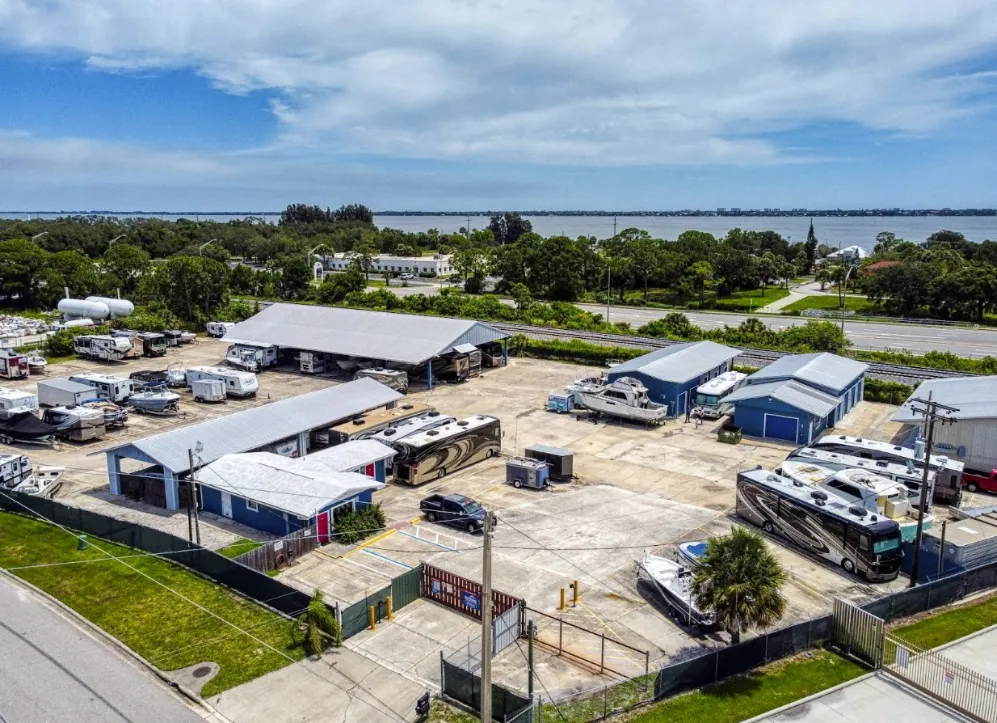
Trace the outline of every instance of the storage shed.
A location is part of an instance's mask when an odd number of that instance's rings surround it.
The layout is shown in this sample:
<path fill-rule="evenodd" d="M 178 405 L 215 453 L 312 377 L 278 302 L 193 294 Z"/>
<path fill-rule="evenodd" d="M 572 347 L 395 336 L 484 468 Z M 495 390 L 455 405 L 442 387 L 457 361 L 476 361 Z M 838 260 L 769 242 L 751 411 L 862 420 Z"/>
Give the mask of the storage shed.
<path fill-rule="evenodd" d="M 808 444 L 833 422 L 839 402 L 838 398 L 793 380 L 785 380 L 744 386 L 724 398 L 735 405 L 734 422 L 746 435 L 783 440 L 799 444 Z"/>
<path fill-rule="evenodd" d="M 106 454 L 111 494 L 124 494 L 174 510 L 180 509 L 179 481 L 190 474 L 190 452 L 194 451 L 200 464 L 210 464 L 224 455 L 265 450 L 291 456 L 300 456 L 308 452 L 312 432 L 325 431 L 336 424 L 375 408 L 394 404 L 402 398 L 401 394 L 373 380 L 362 379 L 293 397 L 114 447 L 96 454 Z M 149 465 L 138 474 L 123 472 L 121 464 L 125 458 Z"/>
<path fill-rule="evenodd" d="M 681 415 L 691 408 L 697 386 L 729 370 L 732 361 L 741 351 L 710 341 L 673 344 L 612 367 L 607 374 L 610 382 L 622 377 L 632 377 L 638 379 L 648 390 L 648 395 L 653 401 L 668 405 L 670 416 Z"/>
<path fill-rule="evenodd" d="M 927 399 L 929 395 L 935 401 L 959 410 L 951 415 L 956 424 L 935 424 L 933 453 L 947 456 L 963 462 L 966 469 L 989 474 L 997 465 L 997 376 L 974 376 L 927 380 L 921 383 L 893 417 L 894 421 L 901 422 L 907 425 L 907 444 L 912 447 L 916 437 L 924 435 L 921 416 L 914 411 L 913 399 Z"/>
<path fill-rule="evenodd" d="M 356 472 L 372 478 L 379 482 L 385 482 L 396 450 L 374 439 L 363 439 L 350 441 L 336 446 L 311 452 L 301 461 L 314 468 L 337 472 Z"/>
<path fill-rule="evenodd" d="M 747 385 L 766 384 L 775 382 L 794 381 L 808 386 L 833 397 L 837 400 L 833 417 L 827 420 L 827 426 L 832 427 L 859 402 L 863 399 L 865 374 L 868 368 L 867 364 L 826 352 L 818 353 L 790 355 L 784 356 L 747 378 Z"/>
<path fill-rule="evenodd" d="M 285 535 L 305 527 L 315 525 L 319 541 L 325 543 L 334 529 L 336 516 L 340 511 L 353 510 L 362 505 L 372 504 L 372 491 L 385 487 L 384 483 L 354 472 L 336 472 L 309 465 L 305 461 L 271 453 L 227 454 L 199 471 L 198 478 L 203 509 L 259 530 L 278 535 Z"/>

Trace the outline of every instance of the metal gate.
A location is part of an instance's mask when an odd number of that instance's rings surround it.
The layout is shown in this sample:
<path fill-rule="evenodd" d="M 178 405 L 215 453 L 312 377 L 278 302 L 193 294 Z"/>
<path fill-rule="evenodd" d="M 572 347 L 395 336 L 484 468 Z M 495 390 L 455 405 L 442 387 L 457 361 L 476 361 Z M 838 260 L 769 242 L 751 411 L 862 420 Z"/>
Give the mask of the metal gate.
<path fill-rule="evenodd" d="M 922 692 L 979 723 L 997 723 L 997 681 L 987 677 L 932 650 L 925 651 L 887 632 L 883 652 L 883 670 Z"/>
<path fill-rule="evenodd" d="M 421 565 L 394 578 L 391 584 L 391 593 L 393 610 L 399 610 L 410 603 L 421 597 L 422 592 L 422 571 Z"/>
<path fill-rule="evenodd" d="M 884 621 L 847 601 L 835 597 L 833 601 L 833 609 L 831 621 L 831 632 L 833 640 L 845 651 L 862 659 L 874 668 L 878 668 L 882 660 L 884 633 L 885 635 Z"/>
<path fill-rule="evenodd" d="M 523 603 L 520 601 L 503 613 L 495 617 L 492 621 L 492 653 L 493 657 L 515 642 L 522 636 L 523 616 Z"/>

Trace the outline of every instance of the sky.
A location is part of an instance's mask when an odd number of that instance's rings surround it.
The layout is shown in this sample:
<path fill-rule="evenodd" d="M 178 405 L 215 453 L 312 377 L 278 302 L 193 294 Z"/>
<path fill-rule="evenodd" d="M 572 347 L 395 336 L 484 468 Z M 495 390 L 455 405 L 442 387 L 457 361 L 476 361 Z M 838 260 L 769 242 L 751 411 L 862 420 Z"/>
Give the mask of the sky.
<path fill-rule="evenodd" d="M 0 0 L 0 210 L 274 211 L 296 201 L 330 206 L 358 202 L 379 210 L 585 209 L 983 207 L 997 206 L 997 19 L 992 0 L 753 0 L 364 0 Z"/>

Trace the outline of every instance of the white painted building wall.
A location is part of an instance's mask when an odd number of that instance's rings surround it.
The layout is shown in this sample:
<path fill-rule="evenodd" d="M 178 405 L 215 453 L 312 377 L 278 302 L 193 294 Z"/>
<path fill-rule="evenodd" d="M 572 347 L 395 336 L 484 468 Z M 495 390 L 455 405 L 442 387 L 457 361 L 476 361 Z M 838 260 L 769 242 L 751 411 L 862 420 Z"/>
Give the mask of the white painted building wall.
<path fill-rule="evenodd" d="M 376 272 L 411 273 L 418 276 L 447 276 L 454 273 L 450 255 L 445 254 L 428 257 L 405 257 L 382 254 L 372 258 L 372 271 Z M 345 253 L 338 253 L 324 258 L 326 268 L 335 271 L 344 271 L 351 267 L 353 255 Z"/>

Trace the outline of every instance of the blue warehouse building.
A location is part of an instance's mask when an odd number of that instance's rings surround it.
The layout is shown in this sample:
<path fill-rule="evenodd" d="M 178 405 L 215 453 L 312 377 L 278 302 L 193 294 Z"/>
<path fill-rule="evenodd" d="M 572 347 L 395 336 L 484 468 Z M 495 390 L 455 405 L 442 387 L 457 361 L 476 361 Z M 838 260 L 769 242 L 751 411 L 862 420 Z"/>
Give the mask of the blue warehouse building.
<path fill-rule="evenodd" d="M 681 415 L 693 407 L 696 387 L 729 370 L 733 359 L 739 354 L 739 350 L 709 341 L 673 344 L 615 366 L 607 374 L 610 381 L 625 377 L 637 378 L 647 389 L 649 398 L 658 403 L 667 404 L 670 416 Z"/>
<path fill-rule="evenodd" d="M 799 444 L 808 444 L 826 429 L 832 428 L 863 398 L 866 364 L 828 353 L 786 355 L 749 377 L 746 385 L 725 398 L 735 406 L 734 421 L 746 435 L 787 441 Z"/>

